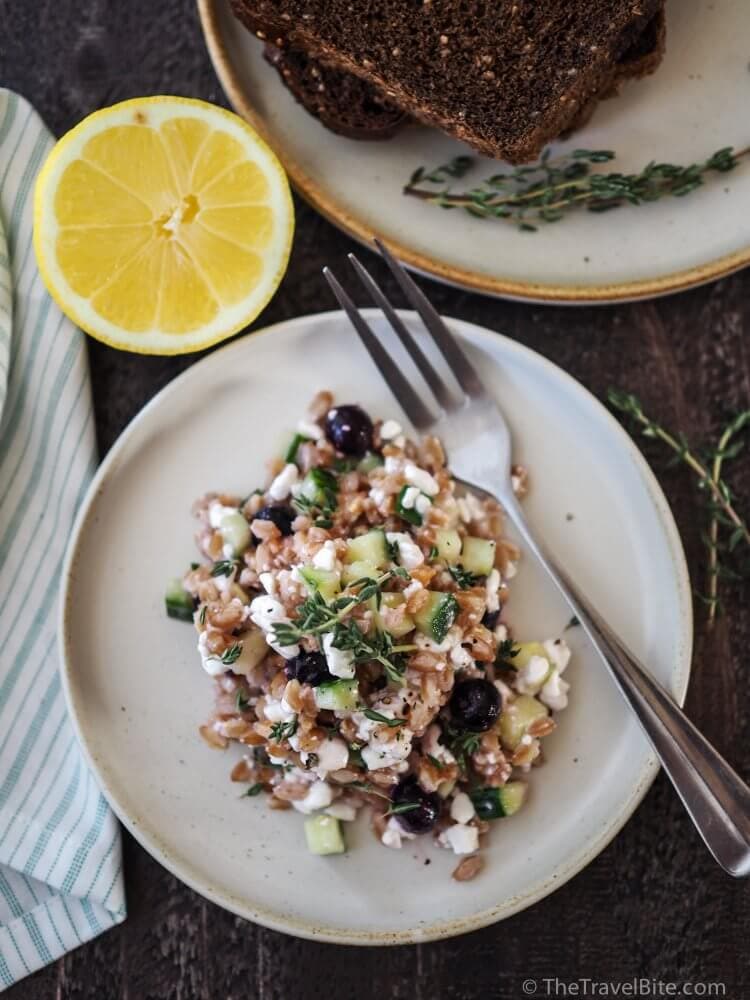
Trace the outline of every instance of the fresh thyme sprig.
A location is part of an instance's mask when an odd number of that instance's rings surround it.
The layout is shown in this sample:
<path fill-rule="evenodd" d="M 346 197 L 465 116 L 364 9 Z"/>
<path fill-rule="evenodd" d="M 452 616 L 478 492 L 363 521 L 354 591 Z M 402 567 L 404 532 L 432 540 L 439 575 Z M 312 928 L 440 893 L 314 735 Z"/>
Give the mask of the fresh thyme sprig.
<path fill-rule="evenodd" d="M 705 160 L 685 166 L 651 161 L 639 173 L 593 172 L 591 166 L 615 160 L 615 153 L 607 150 L 578 149 L 554 159 L 545 151 L 538 163 L 491 175 L 469 190 L 454 193 L 450 187 L 451 180 L 464 177 L 476 163 L 472 157 L 461 156 L 431 171 L 420 167 L 412 176 L 404 189 L 404 194 L 430 202 L 446 209 L 461 208 L 475 216 L 499 219 L 515 223 L 521 231 L 536 231 L 538 223 L 552 223 L 560 220 L 573 210 L 581 208 L 593 212 L 603 212 L 626 204 L 639 205 L 669 196 L 684 197 L 705 183 L 708 174 L 729 172 L 750 154 L 750 146 L 735 152 L 731 146 L 718 150 Z"/>
<path fill-rule="evenodd" d="M 220 560 L 213 564 L 211 571 L 211 577 L 227 576 L 231 576 L 232 572 L 238 568 L 241 564 L 239 560 L 233 559 L 231 560 Z"/>
<path fill-rule="evenodd" d="M 512 667 L 513 665 L 509 661 L 516 657 L 520 651 L 520 647 L 516 645 L 510 636 L 500 642 L 497 648 L 495 663 L 498 666 L 505 666 Z"/>
<path fill-rule="evenodd" d="M 272 725 L 270 735 L 270 739 L 279 742 L 285 739 L 288 739 L 296 733 L 298 724 L 296 715 L 294 718 L 286 722 L 277 722 Z"/>
<path fill-rule="evenodd" d="M 443 733 L 443 741 L 455 758 L 462 773 L 468 773 L 468 759 L 478 750 L 481 739 L 481 734 L 455 728 L 446 724 Z"/>
<path fill-rule="evenodd" d="M 289 623 L 275 623 L 273 629 L 275 641 L 280 645 L 284 646 L 297 644 L 304 636 L 318 636 L 333 630 L 356 606 L 375 596 L 379 604 L 383 586 L 391 579 L 397 577 L 408 579 L 408 572 L 398 567 L 385 572 L 376 578 L 362 578 L 348 585 L 337 598 L 329 603 L 317 591 L 298 606 L 295 618 Z"/>
<path fill-rule="evenodd" d="M 292 500 L 293 506 L 301 513 L 311 517 L 314 521 L 315 526 L 327 528 L 331 526 L 333 513 L 336 509 L 338 501 L 338 481 L 333 473 L 322 467 L 315 467 L 309 471 L 308 477 L 315 489 L 314 494 L 308 495 L 301 493 Z"/>
<path fill-rule="evenodd" d="M 237 660 L 242 652 L 243 644 L 240 642 L 235 642 L 223 652 L 219 658 L 224 665 L 229 666 L 233 665 Z"/>
<path fill-rule="evenodd" d="M 420 802 L 414 802 L 392 803 L 390 796 L 371 783 L 364 781 L 356 781 L 348 783 L 347 788 L 355 788 L 388 801 L 390 804 L 388 810 L 383 814 L 386 816 L 398 815 L 419 808 Z"/>
<path fill-rule="evenodd" d="M 703 537 L 708 553 L 706 593 L 698 595 L 708 606 L 708 628 L 712 627 L 719 606 L 718 587 L 719 577 L 735 581 L 748 573 L 739 572 L 720 561 L 722 556 L 732 556 L 741 545 L 750 548 L 750 531 L 746 520 L 738 513 L 731 489 L 722 475 L 724 462 L 738 456 L 744 442 L 733 439 L 750 424 L 750 409 L 737 414 L 724 429 L 715 448 L 711 449 L 704 460 L 690 445 L 682 434 L 672 434 L 644 413 L 642 405 L 636 396 L 610 388 L 608 395 L 609 404 L 635 421 L 644 436 L 660 440 L 674 452 L 673 463 L 682 462 L 697 476 L 699 489 L 705 494 L 709 516 L 708 531 Z"/>
<path fill-rule="evenodd" d="M 466 590 L 476 585 L 480 578 L 478 575 L 466 570 L 460 565 L 448 566 L 448 571 L 461 590 Z"/>
<path fill-rule="evenodd" d="M 394 645 L 392 636 L 388 632 L 380 631 L 365 635 L 354 620 L 343 623 L 338 623 L 334 628 L 333 644 L 335 648 L 352 651 L 354 663 L 371 662 L 378 662 L 383 668 L 389 681 L 398 685 L 402 684 L 405 671 L 405 663 L 403 654 L 416 648 L 412 645 Z"/>
<path fill-rule="evenodd" d="M 368 719 L 384 725 L 390 728 L 394 728 L 400 726 L 405 725 L 405 719 L 390 718 L 372 709 L 365 709 L 362 714 Z"/>

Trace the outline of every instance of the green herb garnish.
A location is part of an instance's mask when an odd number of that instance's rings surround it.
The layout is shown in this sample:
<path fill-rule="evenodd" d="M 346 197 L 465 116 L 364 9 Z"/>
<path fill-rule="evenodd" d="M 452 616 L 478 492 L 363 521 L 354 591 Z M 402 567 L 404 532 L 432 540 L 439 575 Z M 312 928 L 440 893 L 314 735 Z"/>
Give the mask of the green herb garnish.
<path fill-rule="evenodd" d="M 235 569 L 241 565 L 240 561 L 235 559 L 230 560 L 222 560 L 215 562 L 211 570 L 211 577 L 230 576 Z"/>
<path fill-rule="evenodd" d="M 451 575 L 461 590 L 465 590 L 474 586 L 479 582 L 480 578 L 477 574 L 467 571 L 460 565 L 450 566 L 448 568 Z"/>
<path fill-rule="evenodd" d="M 513 223 L 523 232 L 536 232 L 537 225 L 559 221 L 576 208 L 601 213 L 627 204 L 640 205 L 668 197 L 684 197 L 704 184 L 709 175 L 725 173 L 735 168 L 750 152 L 750 146 L 735 152 L 731 146 L 718 150 L 704 161 L 684 166 L 651 161 L 639 173 L 593 172 L 591 166 L 615 160 L 615 152 L 580 149 L 553 159 L 547 149 L 537 164 L 517 167 L 509 171 L 492 174 L 467 191 L 453 192 L 450 187 L 451 180 L 464 177 L 476 162 L 472 157 L 461 156 L 431 171 L 420 168 L 413 173 L 403 193 L 446 209 L 461 208 L 477 217 L 501 219 Z"/>
<path fill-rule="evenodd" d="M 255 797 L 263 791 L 263 783 L 258 782 L 248 787 L 241 797 Z"/>
<path fill-rule="evenodd" d="M 199 615 L 199 621 L 201 625 L 205 624 L 207 610 L 207 606 L 205 603 L 201 608 Z"/>
<path fill-rule="evenodd" d="M 241 713 L 245 712 L 251 707 L 250 702 L 246 695 L 246 692 L 242 689 L 238 689 L 235 700 L 235 706 L 237 711 Z"/>
<path fill-rule="evenodd" d="M 296 433 L 291 442 L 284 457 L 284 459 L 287 464 L 296 463 L 297 452 L 301 444 L 311 439 L 301 433 Z"/>
<path fill-rule="evenodd" d="M 645 414 L 641 403 L 636 396 L 611 388 L 607 394 L 610 405 L 632 419 L 645 437 L 659 440 L 675 454 L 670 464 L 683 462 L 695 476 L 708 514 L 708 530 L 702 537 L 708 550 L 706 594 L 696 594 L 708 607 L 708 628 L 712 627 L 720 602 L 718 594 L 719 579 L 733 584 L 750 577 L 750 559 L 747 552 L 750 547 L 750 531 L 747 520 L 739 514 L 733 493 L 724 475 L 724 464 L 739 455 L 744 443 L 734 438 L 750 425 L 750 409 L 739 412 L 725 427 L 716 444 L 703 451 L 693 448 L 682 434 L 675 434 L 667 430 Z"/>
<path fill-rule="evenodd" d="M 573 615 L 570 619 L 568 623 L 565 627 L 564 631 L 567 631 L 572 628 L 580 626 L 580 622 L 577 616 Z"/>
<path fill-rule="evenodd" d="M 287 722 L 278 722 L 273 724 L 271 728 L 270 739 L 279 742 L 285 739 L 288 739 L 296 733 L 298 724 L 296 715 L 293 719 Z"/>
<path fill-rule="evenodd" d="M 429 551 L 428 556 L 428 561 L 433 561 L 439 557 L 439 551 L 436 545 L 432 545 Z"/>
<path fill-rule="evenodd" d="M 447 724 L 443 731 L 443 742 L 453 755 L 463 773 L 468 772 L 468 760 L 479 748 L 481 740 L 481 734 L 455 728 Z"/>
<path fill-rule="evenodd" d="M 400 726 L 405 725 L 405 720 L 393 718 L 389 718 L 374 710 L 370 709 L 365 709 L 363 715 L 368 719 L 375 722 L 383 724 L 390 728 L 394 728 Z"/>
<path fill-rule="evenodd" d="M 391 805 L 384 815 L 387 816 L 393 816 L 412 811 L 421 807 L 419 802 L 404 802 Z"/>
<path fill-rule="evenodd" d="M 439 760 L 434 756 L 428 753 L 427 757 L 430 762 L 439 770 L 443 770 L 445 765 Z"/>
<path fill-rule="evenodd" d="M 229 666 L 235 663 L 241 654 L 243 646 L 243 643 L 235 643 L 228 648 L 221 654 L 220 659 L 223 664 Z"/>
<path fill-rule="evenodd" d="M 512 666 L 509 661 L 516 657 L 520 651 L 520 647 L 516 646 L 512 638 L 508 637 L 498 644 L 495 663 L 498 665 Z"/>

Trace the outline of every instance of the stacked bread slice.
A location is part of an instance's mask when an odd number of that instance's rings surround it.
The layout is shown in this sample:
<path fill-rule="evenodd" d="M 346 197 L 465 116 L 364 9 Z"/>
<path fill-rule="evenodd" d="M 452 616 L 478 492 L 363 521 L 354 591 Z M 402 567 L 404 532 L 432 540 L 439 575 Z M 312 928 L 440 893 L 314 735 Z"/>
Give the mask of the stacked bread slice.
<path fill-rule="evenodd" d="M 267 44 L 267 55 L 297 99 L 330 129 L 354 138 L 388 138 L 411 119 L 438 127 L 489 156 L 513 162 L 534 160 L 548 142 L 584 123 L 602 98 L 615 95 L 625 80 L 645 75 L 657 68 L 664 51 L 664 0 L 373 0 L 231 0 L 235 15 Z"/>

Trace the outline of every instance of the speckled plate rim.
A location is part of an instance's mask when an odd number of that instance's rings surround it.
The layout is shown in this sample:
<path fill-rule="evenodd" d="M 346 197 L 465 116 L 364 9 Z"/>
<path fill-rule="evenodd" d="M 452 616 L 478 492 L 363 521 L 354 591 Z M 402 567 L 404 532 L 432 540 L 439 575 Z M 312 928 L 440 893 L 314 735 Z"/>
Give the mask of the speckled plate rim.
<path fill-rule="evenodd" d="M 613 304 L 659 297 L 687 290 L 728 275 L 750 264 L 750 245 L 697 266 L 647 280 L 597 285 L 558 285 L 516 281 L 501 277 L 493 278 L 446 264 L 393 240 L 390 235 L 376 230 L 364 223 L 327 194 L 286 149 L 279 148 L 265 121 L 249 100 L 229 57 L 220 29 L 216 0 L 197 0 L 200 19 L 210 58 L 222 88 L 234 110 L 253 125 L 280 159 L 295 189 L 324 217 L 360 243 L 369 244 L 374 236 L 384 239 L 399 259 L 413 270 L 447 284 L 501 298 L 540 303 L 576 305 Z"/>
<path fill-rule="evenodd" d="M 58 625 L 62 685 L 70 717 L 85 758 L 97 778 L 103 794 L 126 829 L 165 868 L 199 894 L 237 915 L 269 928 L 311 940 L 337 944 L 378 946 L 420 943 L 448 938 L 477 930 L 511 916 L 544 898 L 584 869 L 611 842 L 640 804 L 660 769 L 656 757 L 650 753 L 626 801 L 599 834 L 548 879 L 529 885 L 528 889 L 470 917 L 401 932 L 347 931 L 312 923 L 249 904 L 247 900 L 214 887 L 184 859 L 173 856 L 156 829 L 151 829 L 143 819 L 130 815 L 107 780 L 87 742 L 79 704 L 68 624 L 73 574 L 78 558 L 79 544 L 90 517 L 96 516 L 95 503 L 117 465 L 132 435 L 167 398 L 186 389 L 192 381 L 200 381 L 204 368 L 212 363 L 216 354 L 233 352 L 249 338 L 273 337 L 305 327 L 308 323 L 343 317 L 339 310 L 285 320 L 238 339 L 198 361 L 161 390 L 131 421 L 103 460 L 83 500 L 74 525 L 63 566 Z M 504 350 L 527 358 L 600 409 L 603 422 L 637 466 L 661 524 L 672 561 L 682 630 L 677 645 L 680 654 L 672 672 L 671 689 L 679 704 L 683 706 L 690 677 L 693 640 L 693 614 L 689 574 L 681 540 L 666 497 L 641 452 L 618 422 L 584 386 L 544 356 L 499 333 L 466 321 L 447 318 L 454 329 L 467 331 L 494 344 L 501 340 Z M 364 315 L 378 315 L 378 310 L 366 309 Z M 408 319 L 416 314 L 399 310 Z"/>

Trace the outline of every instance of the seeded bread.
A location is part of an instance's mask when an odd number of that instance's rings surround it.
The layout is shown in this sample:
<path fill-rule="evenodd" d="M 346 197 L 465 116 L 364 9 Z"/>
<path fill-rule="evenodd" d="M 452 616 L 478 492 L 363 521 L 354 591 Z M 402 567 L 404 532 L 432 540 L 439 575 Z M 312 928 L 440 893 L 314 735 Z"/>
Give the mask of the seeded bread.
<path fill-rule="evenodd" d="M 324 4 L 301 0 L 231 0 L 236 14 L 249 28 L 273 41 L 274 34 L 287 40 L 290 46 L 367 80 L 409 114 L 462 139 L 484 154 L 516 162 L 532 160 L 548 142 L 570 126 L 592 98 L 613 84 L 613 66 L 635 44 L 662 4 L 662 0 L 502 0 L 490 3 L 485 0 L 409 0 L 362 0 L 361 9 L 347 0 L 329 0 Z"/>
<path fill-rule="evenodd" d="M 382 97 L 377 90 L 361 78 L 331 67 L 299 50 L 267 44 L 263 53 L 268 62 L 276 68 L 285 84 L 299 103 L 331 131 L 349 138 L 365 140 L 378 140 L 390 138 L 408 121 L 408 115 L 395 105 Z"/>

